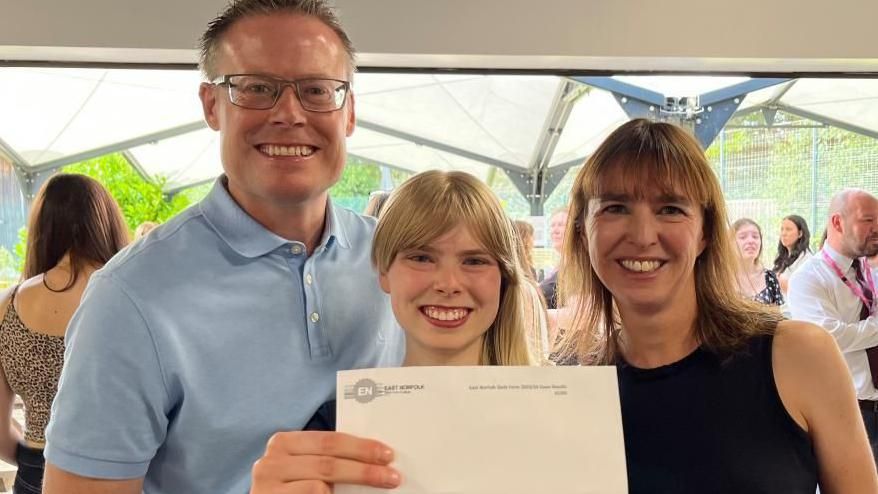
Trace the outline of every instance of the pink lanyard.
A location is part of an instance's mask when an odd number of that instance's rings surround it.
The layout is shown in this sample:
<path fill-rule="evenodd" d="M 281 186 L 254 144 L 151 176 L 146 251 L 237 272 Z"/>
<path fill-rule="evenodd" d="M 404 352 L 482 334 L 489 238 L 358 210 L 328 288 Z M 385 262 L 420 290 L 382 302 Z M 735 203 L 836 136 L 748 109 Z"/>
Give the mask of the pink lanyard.
<path fill-rule="evenodd" d="M 821 251 L 824 260 L 835 272 L 845 284 L 864 304 L 869 310 L 870 316 L 873 312 L 873 305 L 876 294 L 874 281 L 872 275 L 870 265 L 863 263 L 863 259 L 854 259 L 853 262 L 861 262 L 861 269 L 864 269 L 864 276 L 873 295 L 873 300 L 869 301 L 858 283 L 854 284 L 846 277 L 837 264 L 825 251 Z"/>

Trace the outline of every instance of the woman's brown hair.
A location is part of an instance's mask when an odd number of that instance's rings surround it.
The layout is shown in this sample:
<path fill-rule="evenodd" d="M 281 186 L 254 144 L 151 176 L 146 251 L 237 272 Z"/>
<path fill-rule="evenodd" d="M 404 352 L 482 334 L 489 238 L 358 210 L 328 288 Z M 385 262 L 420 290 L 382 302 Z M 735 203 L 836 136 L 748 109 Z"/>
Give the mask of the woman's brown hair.
<path fill-rule="evenodd" d="M 71 274 L 67 285 L 58 291 L 64 291 L 73 286 L 85 266 L 101 266 L 129 242 L 127 227 L 117 203 L 99 182 L 86 176 L 74 174 L 57 174 L 50 178 L 40 190 L 33 204 L 29 220 L 27 250 L 23 275 L 25 279 L 44 273 L 57 265 L 64 255 L 69 253 Z"/>
<path fill-rule="evenodd" d="M 518 239 L 518 248 L 519 260 L 521 261 L 524 274 L 531 279 L 535 279 L 533 272 L 534 267 L 532 246 L 534 237 L 534 228 L 529 222 L 522 220 L 514 220 L 513 223 Z"/>
<path fill-rule="evenodd" d="M 584 228 L 590 199 L 600 197 L 611 172 L 632 190 L 625 191 L 636 198 L 648 197 L 656 192 L 672 195 L 683 195 L 702 208 L 703 216 L 702 236 L 706 246 L 696 260 L 694 270 L 697 302 L 696 337 L 701 345 L 714 353 L 727 356 L 739 349 L 754 335 L 772 333 L 782 315 L 740 297 L 735 280 L 735 249 L 728 234 L 729 222 L 721 187 L 700 145 L 689 132 L 675 125 L 636 118 L 616 129 L 587 160 L 574 181 L 559 276 L 561 300 L 574 311 L 571 331 L 567 331 L 568 352 L 575 354 L 581 363 L 614 364 L 618 355 L 618 334 L 624 330 L 611 292 L 600 280 L 592 267 Z"/>

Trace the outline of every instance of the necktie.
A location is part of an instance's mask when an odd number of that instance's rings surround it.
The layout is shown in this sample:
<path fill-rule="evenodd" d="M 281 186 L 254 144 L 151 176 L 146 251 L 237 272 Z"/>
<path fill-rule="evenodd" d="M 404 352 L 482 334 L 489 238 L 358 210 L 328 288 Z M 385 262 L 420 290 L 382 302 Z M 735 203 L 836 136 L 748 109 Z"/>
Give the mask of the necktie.
<path fill-rule="evenodd" d="M 860 314 L 860 320 L 866 319 L 871 313 L 871 307 L 874 301 L 874 295 L 867 284 L 865 278 L 862 266 L 864 264 L 861 259 L 854 259 L 853 266 L 855 273 L 855 279 L 862 290 L 865 297 L 868 302 L 869 302 L 867 306 L 864 302 L 861 307 Z"/>
<path fill-rule="evenodd" d="M 874 300 L 874 294 L 870 289 L 866 282 L 862 267 L 864 263 L 862 259 L 854 259 L 853 265 L 855 272 L 855 278 L 863 292 L 866 299 L 869 303 L 862 303 L 860 313 L 860 321 L 869 317 Z M 870 370 L 872 377 L 873 385 L 878 389 L 878 347 L 873 347 L 866 350 Z"/>

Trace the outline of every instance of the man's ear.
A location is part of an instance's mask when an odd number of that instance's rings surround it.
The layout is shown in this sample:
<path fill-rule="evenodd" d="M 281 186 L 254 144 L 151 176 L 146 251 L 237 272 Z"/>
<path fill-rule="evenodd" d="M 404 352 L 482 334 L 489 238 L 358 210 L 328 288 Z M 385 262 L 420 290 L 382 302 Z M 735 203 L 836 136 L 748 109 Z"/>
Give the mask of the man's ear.
<path fill-rule="evenodd" d="M 841 233 L 842 231 L 842 226 L 841 215 L 837 213 L 830 215 L 830 227 Z"/>
<path fill-rule="evenodd" d="M 346 123 L 346 136 L 349 137 L 353 134 L 355 127 L 356 123 L 355 108 L 355 99 L 353 91 L 349 91 L 348 114 L 348 119 Z"/>
<path fill-rule="evenodd" d="M 208 83 L 202 83 L 199 87 L 199 97 L 201 101 L 205 120 L 210 128 L 214 130 L 220 130 L 220 120 L 218 114 L 216 91 L 216 86 Z"/>
<path fill-rule="evenodd" d="M 386 273 L 379 273 L 378 278 L 380 287 L 385 293 L 390 294 L 390 286 L 388 278 Z"/>

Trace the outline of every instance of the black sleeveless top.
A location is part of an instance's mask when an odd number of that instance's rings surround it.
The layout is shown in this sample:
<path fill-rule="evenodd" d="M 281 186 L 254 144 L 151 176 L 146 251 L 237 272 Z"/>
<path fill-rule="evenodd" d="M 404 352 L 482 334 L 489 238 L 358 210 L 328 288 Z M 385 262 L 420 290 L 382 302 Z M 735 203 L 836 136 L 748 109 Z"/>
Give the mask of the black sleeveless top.
<path fill-rule="evenodd" d="M 639 369 L 624 363 L 617 364 L 630 494 L 761 494 L 814 494 L 817 483 L 817 464 L 809 437 L 788 414 L 781 401 L 774 380 L 771 358 L 772 336 L 760 336 L 752 339 L 745 350 L 730 359 L 723 360 L 701 348 L 678 362 L 654 369 Z"/>

